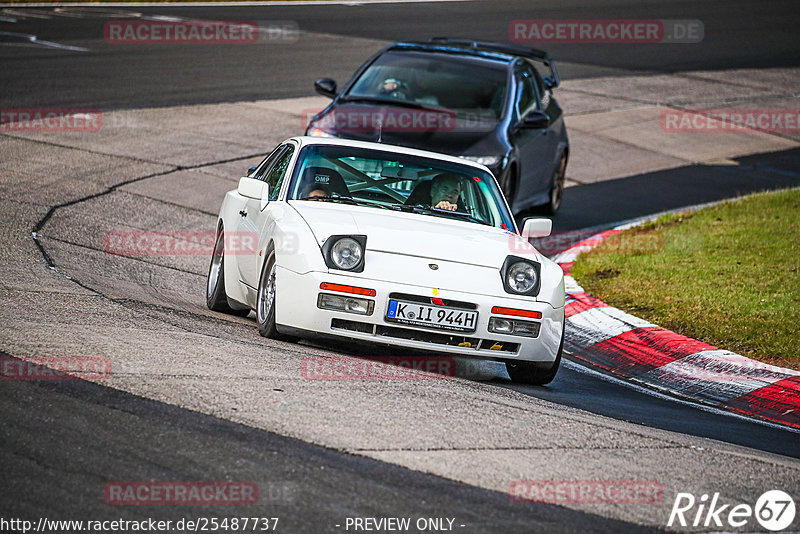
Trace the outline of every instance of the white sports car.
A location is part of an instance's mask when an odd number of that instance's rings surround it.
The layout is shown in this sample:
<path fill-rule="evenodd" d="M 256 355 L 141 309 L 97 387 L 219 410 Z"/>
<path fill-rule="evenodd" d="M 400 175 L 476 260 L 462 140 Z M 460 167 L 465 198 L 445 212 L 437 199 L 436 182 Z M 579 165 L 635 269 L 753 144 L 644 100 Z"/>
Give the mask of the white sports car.
<path fill-rule="evenodd" d="M 207 306 L 213 310 L 244 315 L 255 309 L 260 334 L 274 339 L 333 336 L 504 362 L 513 381 L 542 384 L 553 380 L 561 359 L 564 331 L 564 277 L 560 267 L 537 252 L 520 233 L 494 177 L 486 167 L 455 157 L 389 145 L 328 138 L 296 137 L 284 141 L 226 195 L 221 207 L 207 287 Z M 523 236 L 546 236 L 552 231 L 550 219 L 526 219 Z"/>

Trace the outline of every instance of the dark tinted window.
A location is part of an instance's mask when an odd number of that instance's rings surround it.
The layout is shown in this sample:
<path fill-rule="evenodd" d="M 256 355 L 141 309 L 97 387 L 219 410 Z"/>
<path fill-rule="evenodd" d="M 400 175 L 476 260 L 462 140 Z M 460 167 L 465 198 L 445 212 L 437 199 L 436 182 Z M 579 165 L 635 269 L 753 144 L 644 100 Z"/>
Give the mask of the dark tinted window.
<path fill-rule="evenodd" d="M 279 157 L 284 147 L 285 146 L 281 145 L 277 147 L 261 162 L 252 176 L 252 177 L 260 180 L 264 180 L 267 172 Z"/>
<path fill-rule="evenodd" d="M 347 97 L 367 97 L 410 101 L 427 106 L 466 112 L 488 112 L 495 118 L 501 117 L 505 100 L 507 80 L 507 70 L 505 65 L 446 55 L 409 52 L 387 52 L 375 60 L 358 79 L 348 93 Z"/>
<path fill-rule="evenodd" d="M 538 71 L 534 70 L 533 72 L 535 84 L 539 94 L 541 98 L 545 93 L 545 89 L 543 81 Z"/>
<path fill-rule="evenodd" d="M 294 153 L 294 146 L 288 144 L 278 155 L 274 165 L 270 166 L 266 174 L 266 180 L 269 185 L 269 196 L 270 200 L 274 200 L 278 198 L 281 186 L 290 162 Z"/>
<path fill-rule="evenodd" d="M 520 118 L 530 111 L 538 108 L 538 100 L 536 90 L 534 86 L 536 82 L 536 73 L 530 68 L 525 68 L 518 72 L 517 78 L 519 86 L 519 94 L 517 102 L 517 107 Z"/>

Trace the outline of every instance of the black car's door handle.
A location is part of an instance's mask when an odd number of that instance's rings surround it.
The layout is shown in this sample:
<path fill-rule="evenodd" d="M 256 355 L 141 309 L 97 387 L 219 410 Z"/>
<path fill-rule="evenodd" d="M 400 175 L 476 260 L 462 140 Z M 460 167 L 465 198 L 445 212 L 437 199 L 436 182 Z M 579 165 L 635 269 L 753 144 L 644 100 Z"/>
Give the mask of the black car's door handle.
<path fill-rule="evenodd" d="M 240 210 L 239 213 L 242 217 L 246 217 L 247 215 L 247 211 L 245 210 Z"/>

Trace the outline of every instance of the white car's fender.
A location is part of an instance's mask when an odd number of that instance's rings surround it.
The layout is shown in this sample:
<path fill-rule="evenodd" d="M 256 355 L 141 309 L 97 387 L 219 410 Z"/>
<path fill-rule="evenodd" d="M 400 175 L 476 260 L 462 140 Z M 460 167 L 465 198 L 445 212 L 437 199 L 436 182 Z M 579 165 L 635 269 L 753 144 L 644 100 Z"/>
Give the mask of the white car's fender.
<path fill-rule="evenodd" d="M 244 305 L 246 304 L 246 293 L 240 283 L 238 273 L 238 266 L 236 262 L 238 254 L 233 254 L 226 251 L 223 258 L 225 288 L 228 299 L 233 300 Z M 216 229 L 218 232 L 222 226 L 224 232 L 229 233 L 235 231 L 235 227 L 236 217 L 239 217 L 238 211 L 244 203 L 244 199 L 238 194 L 235 189 L 226 193 L 220 210 L 220 214 Z"/>
<path fill-rule="evenodd" d="M 544 257 L 541 262 L 541 267 L 540 278 L 541 282 L 539 294 L 537 300 L 550 303 L 553 308 L 563 308 L 565 304 L 565 289 L 563 271 L 559 265 Z"/>
<path fill-rule="evenodd" d="M 261 259 L 261 269 L 266 258 L 266 250 L 269 240 L 273 242 L 278 266 L 292 271 L 299 274 L 303 274 L 313 271 L 323 271 L 327 270 L 320 248 L 314 235 L 306 222 L 289 203 L 281 202 L 280 218 L 274 221 L 274 226 L 266 228 L 262 235 L 265 254 Z"/>

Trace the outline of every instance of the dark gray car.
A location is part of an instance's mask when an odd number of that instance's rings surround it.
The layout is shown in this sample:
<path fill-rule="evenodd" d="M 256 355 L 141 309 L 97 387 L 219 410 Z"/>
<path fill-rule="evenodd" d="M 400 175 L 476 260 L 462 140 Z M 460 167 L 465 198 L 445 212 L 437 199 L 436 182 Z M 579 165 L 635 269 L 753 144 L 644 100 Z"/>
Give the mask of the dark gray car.
<path fill-rule="evenodd" d="M 333 80 L 325 78 L 314 83 L 318 93 L 334 98 L 330 105 L 310 120 L 306 134 L 383 142 L 459 156 L 483 163 L 494 173 L 515 213 L 538 205 L 547 213 L 555 213 L 562 199 L 569 144 L 562 111 L 552 92 L 560 82 L 555 64 L 545 51 L 511 45 L 459 39 L 437 38 L 426 43 L 396 43 L 386 47 L 361 66 L 340 91 Z"/>

